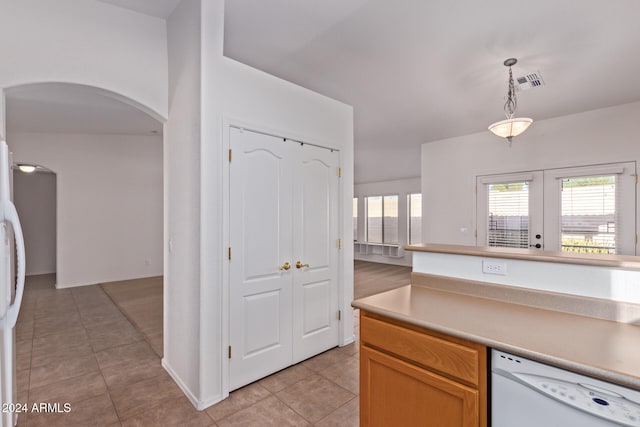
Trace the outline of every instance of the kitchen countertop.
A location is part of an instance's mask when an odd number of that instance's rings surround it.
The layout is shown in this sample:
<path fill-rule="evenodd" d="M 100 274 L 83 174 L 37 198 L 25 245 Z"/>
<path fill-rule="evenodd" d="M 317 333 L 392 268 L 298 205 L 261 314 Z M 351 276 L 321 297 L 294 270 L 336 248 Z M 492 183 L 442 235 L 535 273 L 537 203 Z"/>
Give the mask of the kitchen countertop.
<path fill-rule="evenodd" d="M 434 289 L 419 285 L 410 285 L 390 291 L 353 301 L 353 307 L 425 328 L 483 344 L 487 346 L 640 390 L 640 326 L 594 318 L 474 296 Z"/>
<path fill-rule="evenodd" d="M 534 249 L 504 248 L 498 247 L 482 247 L 461 245 L 441 244 L 421 244 L 406 246 L 405 250 L 416 252 L 425 252 L 475 256 L 533 261 L 571 264 L 618 268 L 632 270 L 640 270 L 640 257 L 626 255 L 592 254 L 569 252 L 545 251 Z"/>

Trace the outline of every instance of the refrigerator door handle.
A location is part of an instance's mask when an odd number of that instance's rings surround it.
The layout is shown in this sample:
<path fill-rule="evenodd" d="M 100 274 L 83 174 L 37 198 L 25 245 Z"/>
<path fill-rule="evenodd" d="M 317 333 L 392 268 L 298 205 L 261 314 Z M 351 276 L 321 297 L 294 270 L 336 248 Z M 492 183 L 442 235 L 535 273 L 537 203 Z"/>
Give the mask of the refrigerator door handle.
<path fill-rule="evenodd" d="M 17 269 L 17 278 L 15 295 L 13 303 L 9 306 L 5 315 L 0 321 L 2 328 L 6 331 L 15 327 L 21 304 L 24 290 L 25 274 L 25 248 L 23 234 L 18 215 L 14 205 L 10 200 L 0 200 L 0 214 L 7 223 L 11 224 L 13 229 L 16 243 Z"/>

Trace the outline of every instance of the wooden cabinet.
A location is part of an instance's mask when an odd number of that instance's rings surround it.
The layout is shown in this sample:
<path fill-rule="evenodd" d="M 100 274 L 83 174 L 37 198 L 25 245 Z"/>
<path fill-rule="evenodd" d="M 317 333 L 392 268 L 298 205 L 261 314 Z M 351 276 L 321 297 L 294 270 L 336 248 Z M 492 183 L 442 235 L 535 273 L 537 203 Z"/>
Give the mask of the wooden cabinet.
<path fill-rule="evenodd" d="M 362 426 L 384 426 L 487 427 L 487 350 L 485 346 L 361 311 L 360 378 L 360 422 Z"/>

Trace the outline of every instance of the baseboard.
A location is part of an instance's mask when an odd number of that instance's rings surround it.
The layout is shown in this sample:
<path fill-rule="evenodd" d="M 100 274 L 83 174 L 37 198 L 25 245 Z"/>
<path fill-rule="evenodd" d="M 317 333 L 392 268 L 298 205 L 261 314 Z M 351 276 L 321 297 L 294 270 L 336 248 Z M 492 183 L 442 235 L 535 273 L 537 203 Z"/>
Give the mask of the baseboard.
<path fill-rule="evenodd" d="M 101 284 L 106 284 L 115 282 L 128 281 L 142 279 L 154 278 L 158 277 L 162 277 L 162 274 L 151 274 L 153 275 L 139 276 L 128 278 L 121 278 L 116 280 L 112 279 L 93 281 L 89 283 L 80 283 L 62 284 L 56 283 L 56 288 L 59 289 L 72 288 L 86 286 Z"/>
<path fill-rule="evenodd" d="M 53 274 L 57 273 L 56 272 L 55 268 L 54 270 L 40 271 L 33 272 L 33 271 L 28 272 L 24 275 L 27 277 L 32 276 L 42 275 Z"/>
<path fill-rule="evenodd" d="M 196 408 L 199 410 L 203 410 L 223 400 L 221 395 L 216 395 L 216 396 L 200 401 L 199 405 Z"/>
<path fill-rule="evenodd" d="M 162 357 L 161 363 L 163 367 L 183 392 L 188 399 L 197 410 L 200 403 L 196 397 L 181 379 L 169 364 L 166 359 L 167 358 Z"/>
<path fill-rule="evenodd" d="M 352 336 L 347 337 L 344 339 L 342 344 L 338 346 L 342 347 L 350 344 L 355 342 L 355 335 L 350 335 Z"/>
<path fill-rule="evenodd" d="M 221 395 L 217 395 L 203 400 L 199 400 L 186 385 L 172 368 L 163 356 L 161 363 L 163 367 L 183 392 L 188 399 L 197 410 L 201 411 L 221 401 L 222 399 Z"/>

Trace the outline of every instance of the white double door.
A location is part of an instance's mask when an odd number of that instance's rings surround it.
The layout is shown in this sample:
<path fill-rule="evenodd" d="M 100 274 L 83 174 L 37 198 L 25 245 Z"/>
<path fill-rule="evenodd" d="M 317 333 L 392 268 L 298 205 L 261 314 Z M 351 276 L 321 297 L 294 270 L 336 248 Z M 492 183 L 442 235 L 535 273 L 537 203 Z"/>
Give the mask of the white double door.
<path fill-rule="evenodd" d="M 518 247 L 554 251 L 567 250 L 572 251 L 572 243 L 577 248 L 590 248 L 589 242 L 597 241 L 598 236 L 606 235 L 615 241 L 612 245 L 616 254 L 636 255 L 636 199 L 637 175 L 635 162 L 595 165 L 481 176 L 477 176 L 477 246 L 495 246 Z M 517 218 L 522 225 L 513 222 Z M 584 237 L 588 235 L 596 235 L 596 237 Z"/>
<path fill-rule="evenodd" d="M 230 391 L 338 345 L 338 237 L 339 197 L 338 178 L 339 152 L 245 130 L 230 128 L 230 144 L 233 156 L 230 166 L 230 306 L 229 355 Z"/>

